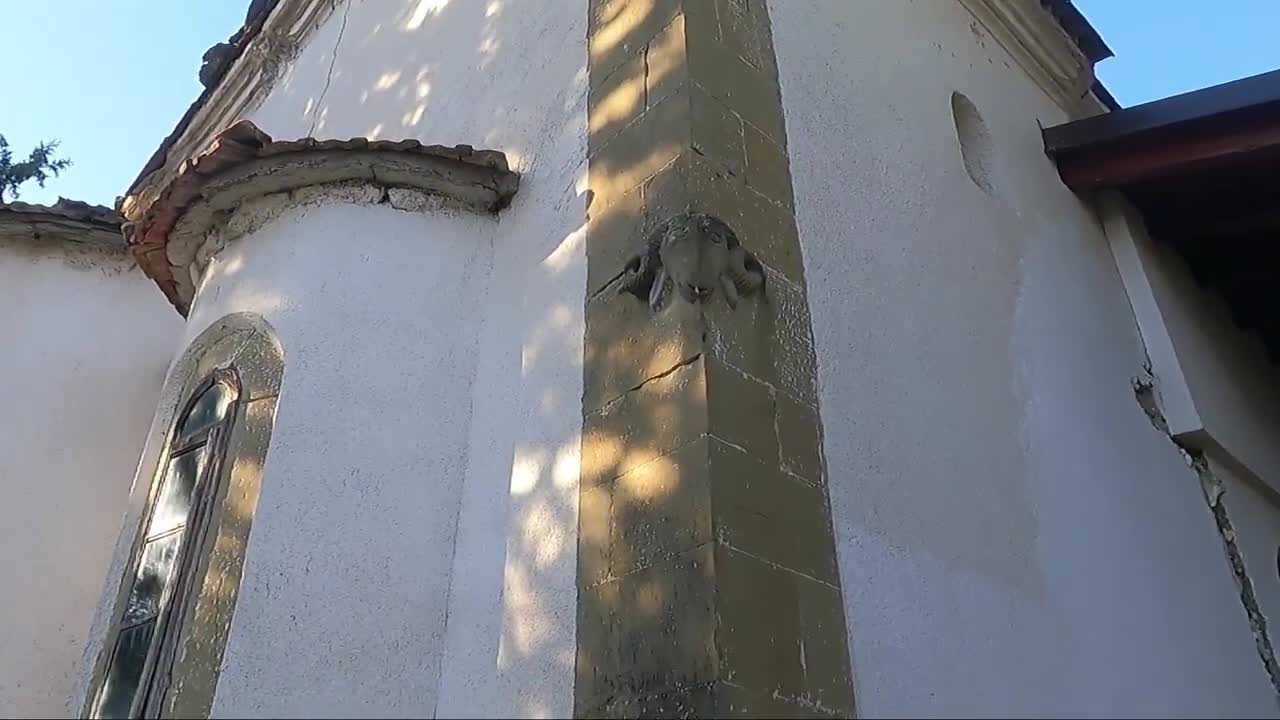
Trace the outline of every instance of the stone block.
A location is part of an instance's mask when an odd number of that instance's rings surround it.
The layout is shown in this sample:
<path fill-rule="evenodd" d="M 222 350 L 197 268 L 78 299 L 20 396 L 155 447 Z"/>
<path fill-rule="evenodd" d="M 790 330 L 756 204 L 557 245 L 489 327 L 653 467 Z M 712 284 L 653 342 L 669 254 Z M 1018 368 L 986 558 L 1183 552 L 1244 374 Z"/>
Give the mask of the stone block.
<path fill-rule="evenodd" d="M 618 694 L 639 698 L 648 697 L 676 688 L 714 681 L 717 670 L 715 648 L 715 579 L 713 547 L 709 544 L 621 577 L 617 581 L 625 614 L 617 618 L 620 668 Z"/>
<path fill-rule="evenodd" d="M 589 143 L 592 149 L 602 147 L 624 127 L 640 116 L 646 109 L 646 70 L 644 53 L 636 53 L 609 75 L 589 88 Z"/>
<path fill-rule="evenodd" d="M 616 478 L 694 441 L 707 432 L 708 418 L 703 360 L 699 359 L 622 396 L 620 400 L 584 417 L 582 471 L 583 485 L 588 486 Z M 634 300 L 624 296 L 616 301 Z"/>
<path fill-rule="evenodd" d="M 768 13 L 763 0 L 714 0 L 719 29 L 718 39 L 728 50 L 736 54 L 776 83 L 777 73 Z"/>
<path fill-rule="evenodd" d="M 694 83 L 689 86 L 691 109 L 691 146 L 693 150 L 726 170 L 731 174 L 742 176 L 746 162 L 742 120 L 698 85 Z"/>
<path fill-rule="evenodd" d="M 579 589 L 577 609 L 577 650 L 575 666 L 575 717 L 583 717 L 593 707 L 604 702 L 618 692 L 621 669 L 619 662 L 619 623 L 628 616 L 621 599 L 619 582 L 617 580 Z"/>
<path fill-rule="evenodd" d="M 631 390 L 691 359 L 701 352 L 703 323 L 697 307 L 684 302 L 672 302 L 661 312 L 652 314 L 647 303 L 629 294 L 617 295 L 610 292 L 596 297 L 587 304 L 584 358 L 584 413 L 592 413 Z"/>
<path fill-rule="evenodd" d="M 840 591 L 835 588 L 803 578 L 795 578 L 801 625 L 801 635 L 805 661 L 805 675 L 803 699 L 815 706 L 826 708 L 851 716 L 854 705 L 854 690 L 852 683 L 845 614 Z"/>
<path fill-rule="evenodd" d="M 776 398 L 776 414 L 778 441 L 782 468 L 814 483 L 825 483 L 821 451 L 821 436 L 820 423 L 817 409 L 802 403 L 785 393 L 779 393 Z"/>
<path fill-rule="evenodd" d="M 769 299 L 774 311 L 772 331 L 774 335 L 774 374 L 777 379 L 776 387 L 807 405 L 817 407 L 817 371 L 810 317 L 807 299 L 802 288 L 772 273 L 766 284 L 769 289 Z"/>
<path fill-rule="evenodd" d="M 744 143 L 746 162 L 746 182 L 754 191 L 789 210 L 794 207 L 794 203 L 791 178 L 786 154 L 780 146 L 755 127 L 746 125 L 744 132 Z"/>
<path fill-rule="evenodd" d="M 759 129 L 781 146 L 785 147 L 786 143 L 782 105 L 777 83 L 731 50 L 712 38 L 698 38 L 689 32 L 690 41 L 687 47 L 689 73 L 692 80 L 703 87 L 714 97 L 748 123 Z"/>
<path fill-rule="evenodd" d="M 577 575 L 579 586 L 589 587 L 608 579 L 610 566 L 612 487 L 608 484 L 591 487 L 583 487 L 579 493 Z"/>
<path fill-rule="evenodd" d="M 599 202 L 599 207 L 607 207 L 627 192 L 635 188 L 676 159 L 689 144 L 689 97 L 687 92 L 680 91 L 670 96 L 654 107 L 649 109 L 636 121 L 622 129 L 607 142 L 598 146 L 590 143 L 589 185 L 594 194 L 593 205 Z"/>
<path fill-rule="evenodd" d="M 713 438 L 708 451 L 712 489 L 713 530 L 717 541 L 754 556 L 833 585 L 838 582 L 835 548 L 824 490 L 805 483 L 782 472 L 776 465 L 763 463 Z"/>
<path fill-rule="evenodd" d="M 763 462 L 774 462 L 778 456 L 778 446 L 774 422 L 775 412 L 772 388 L 739 372 L 713 356 L 704 356 L 706 371 L 706 387 L 709 424 L 707 430 L 716 437 L 742 449 Z"/>
<path fill-rule="evenodd" d="M 593 200 L 586 240 L 588 276 L 587 288 L 588 296 L 598 293 L 621 272 L 628 259 L 642 248 L 644 238 L 643 227 L 642 188 L 636 187 L 615 198 L 607 207 L 598 204 Z"/>
<path fill-rule="evenodd" d="M 671 454 L 641 465 L 608 484 L 612 496 L 610 568 L 613 576 L 620 576 L 677 554 L 689 551 L 711 541 L 711 494 L 708 479 L 707 440 L 703 438 L 683 447 Z"/>
<path fill-rule="evenodd" d="M 647 102 L 650 107 L 659 103 L 680 88 L 687 86 L 689 80 L 687 65 L 685 16 L 680 15 L 664 28 L 649 42 L 646 53 L 646 80 Z"/>
<path fill-rule="evenodd" d="M 802 657 L 799 606 L 794 576 L 732 549 L 720 546 L 716 550 L 716 610 L 718 622 L 716 634 L 720 679 L 763 694 L 797 698 L 804 689 L 804 669 Z"/>
<path fill-rule="evenodd" d="M 660 31 L 671 23 L 681 12 L 681 0 L 590 0 L 588 19 L 589 54 L 592 76 L 604 78 L 641 51 Z"/>

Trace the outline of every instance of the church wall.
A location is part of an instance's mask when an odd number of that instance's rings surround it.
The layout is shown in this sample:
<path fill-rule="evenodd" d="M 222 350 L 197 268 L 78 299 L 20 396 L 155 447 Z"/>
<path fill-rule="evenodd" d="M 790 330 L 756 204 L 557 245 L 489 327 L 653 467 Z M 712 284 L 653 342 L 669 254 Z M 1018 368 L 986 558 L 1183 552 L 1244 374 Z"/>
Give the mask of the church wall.
<path fill-rule="evenodd" d="M 0 566 L 5 570 L 3 615 L 0 621 L 0 716 L 49 717 L 62 715 L 73 687 L 87 630 L 104 581 L 113 542 L 125 509 L 130 485 L 163 377 L 182 326 L 181 319 L 121 247 L 108 247 L 34 240 L 9 242 L 0 247 L 0 367 L 5 428 L 0 433 Z"/>
<path fill-rule="evenodd" d="M 1090 209 L 1063 186 L 1041 143 L 1040 129 L 1067 118 L 959 3 L 770 3 L 819 368 L 820 404 L 859 712 L 869 716 L 940 714 L 1275 714 L 1276 706 L 1198 480 L 1166 434 L 1154 428 L 1135 401 L 1129 381 L 1143 372 L 1143 345 L 1106 239 Z"/>
<path fill-rule="evenodd" d="M 1134 243 L 1171 342 L 1172 351 L 1193 401 L 1199 428 L 1224 452 L 1270 487 L 1272 494 L 1280 492 L 1280 444 L 1275 440 L 1280 433 L 1280 373 L 1270 361 L 1259 337 L 1240 331 L 1224 300 L 1198 287 L 1188 265 L 1171 247 L 1159 245 L 1140 228 L 1133 235 Z"/>
<path fill-rule="evenodd" d="M 1235 537 L 1235 543 L 1248 573 L 1259 611 L 1267 619 L 1269 636 L 1274 639 L 1280 618 L 1280 558 L 1277 554 L 1280 543 L 1280 515 L 1274 495 L 1262 489 L 1236 465 L 1209 458 L 1208 467 L 1222 486 L 1224 505 L 1228 511 Z"/>
<path fill-rule="evenodd" d="M 435 216 L 398 210 L 386 205 L 355 205 L 333 198 L 334 203 L 294 207 L 255 233 L 233 241 L 212 261 L 192 308 L 188 341 L 217 319 L 234 312 L 258 313 L 274 328 L 285 355 L 285 368 L 271 442 L 213 712 L 219 715 L 369 714 L 430 715 L 437 694 L 456 528 L 465 470 L 478 337 L 478 300 L 490 274 L 493 220 L 463 211 Z"/>
<path fill-rule="evenodd" d="M 213 705 L 214 715 L 561 716 L 572 713 L 583 308 L 586 280 L 581 237 L 588 201 L 585 189 L 586 7 L 581 2 L 352 2 L 341 3 L 313 34 L 266 99 L 246 116 L 275 139 L 365 137 L 475 146 L 504 152 L 522 181 L 512 205 L 491 218 L 463 210 L 412 212 L 322 194 L 231 243 L 214 258 L 191 308 L 186 343 L 227 312 L 257 312 L 275 329 L 284 352 L 284 377 L 236 609 Z"/>

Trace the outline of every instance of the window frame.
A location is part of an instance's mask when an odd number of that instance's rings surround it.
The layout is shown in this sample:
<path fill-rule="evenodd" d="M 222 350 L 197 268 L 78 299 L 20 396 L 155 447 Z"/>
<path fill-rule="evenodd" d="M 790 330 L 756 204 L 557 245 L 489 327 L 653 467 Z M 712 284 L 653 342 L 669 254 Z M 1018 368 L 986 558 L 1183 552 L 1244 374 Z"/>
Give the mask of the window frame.
<path fill-rule="evenodd" d="M 200 577 L 217 522 L 230 462 L 231 439 L 244 399 L 239 373 L 232 367 L 215 368 L 193 387 L 171 421 L 158 471 L 153 478 L 140 522 L 135 531 L 128 561 L 124 570 L 113 618 L 103 646 L 105 657 L 101 676 L 93 686 L 88 709 L 90 717 L 100 717 L 100 705 L 109 682 L 117 645 L 125 631 L 154 622 L 138 684 L 127 717 L 160 717 L 171 684 L 177 649 L 183 637 L 185 619 L 200 594 Z M 184 533 L 153 617 L 127 624 L 126 615 L 147 543 L 180 532 Z M 192 494 L 182 526 L 152 536 L 148 535 L 172 463 L 179 457 L 204 450 L 205 457 L 192 486 Z M 231 396 L 220 418 L 183 439 L 179 434 L 198 402 L 217 385 L 224 385 Z"/>

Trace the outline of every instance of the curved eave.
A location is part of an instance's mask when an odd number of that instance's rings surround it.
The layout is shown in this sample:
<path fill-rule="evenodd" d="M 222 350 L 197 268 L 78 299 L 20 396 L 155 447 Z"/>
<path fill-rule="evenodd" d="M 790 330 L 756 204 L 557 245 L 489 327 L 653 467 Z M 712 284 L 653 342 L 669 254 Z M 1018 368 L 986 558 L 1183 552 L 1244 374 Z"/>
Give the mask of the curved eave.
<path fill-rule="evenodd" d="M 480 212 L 495 212 L 507 206 L 519 187 L 519 176 L 510 170 L 504 153 L 465 146 L 424 145 L 414 140 L 394 141 L 370 141 L 366 139 L 274 141 L 249 121 L 240 121 L 218 135 L 207 152 L 183 163 L 176 175 L 145 208 L 133 203 L 122 230 L 141 268 L 153 279 L 178 311 L 186 315 L 191 298 L 174 271 L 187 264 L 188 258 L 171 258 L 170 238 L 181 219 L 193 212 L 205 220 L 217 214 L 210 210 L 230 210 L 249 198 L 325 184 L 358 181 L 386 188 L 412 189 L 446 197 Z"/>

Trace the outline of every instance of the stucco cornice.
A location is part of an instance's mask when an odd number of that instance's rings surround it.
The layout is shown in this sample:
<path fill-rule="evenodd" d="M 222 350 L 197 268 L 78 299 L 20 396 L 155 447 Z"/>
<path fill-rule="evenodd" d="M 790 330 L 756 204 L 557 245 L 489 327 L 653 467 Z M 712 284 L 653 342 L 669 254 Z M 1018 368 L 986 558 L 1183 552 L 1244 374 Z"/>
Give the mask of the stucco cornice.
<path fill-rule="evenodd" d="M 216 232 L 238 208 L 257 198 L 292 193 L 307 188 L 349 183 L 366 190 L 345 197 L 418 209 L 413 202 L 401 203 L 396 200 L 407 190 L 482 212 L 495 212 L 505 207 L 518 189 L 519 176 L 510 170 L 504 153 L 465 146 L 424 145 L 415 140 L 373 141 L 366 139 L 276 141 L 245 119 L 218 134 L 206 152 L 181 164 L 170 182 L 159 188 L 145 210 L 124 224 L 122 230 L 141 269 L 153 279 L 180 313 L 187 314 L 204 263 L 195 262 L 208 234 Z M 427 210 L 430 205 L 415 203 Z"/>
<path fill-rule="evenodd" d="M 1072 118 L 1084 116 L 1107 110 L 1105 105 L 1090 92 L 1095 81 L 1094 62 L 1065 30 L 1051 11 L 1038 2 L 1022 0 L 961 0 L 962 4 L 1013 57 L 1030 77 Z"/>
<path fill-rule="evenodd" d="M 192 107 L 190 117 L 184 117 L 172 135 L 163 142 L 148 166 L 117 205 L 124 218 L 132 220 L 141 216 L 155 199 L 160 190 L 174 178 L 183 162 L 206 150 L 219 132 L 245 116 L 262 102 L 315 29 L 319 27 L 342 0 L 279 0 L 266 19 L 225 73 Z"/>

